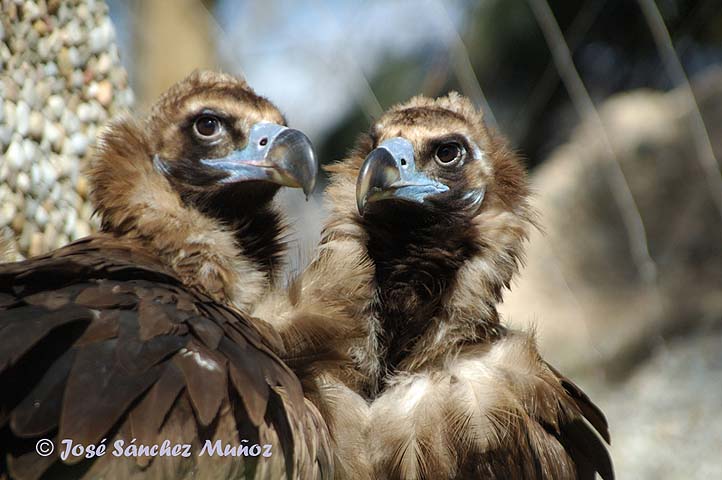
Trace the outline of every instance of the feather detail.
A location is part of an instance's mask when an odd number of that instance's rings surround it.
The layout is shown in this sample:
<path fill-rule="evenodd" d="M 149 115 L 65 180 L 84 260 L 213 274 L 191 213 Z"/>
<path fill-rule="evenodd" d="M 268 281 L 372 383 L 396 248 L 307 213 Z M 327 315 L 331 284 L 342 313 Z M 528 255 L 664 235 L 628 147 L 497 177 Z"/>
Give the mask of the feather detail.
<path fill-rule="evenodd" d="M 9 336 L 0 345 L 0 383 L 13 386 L 0 394 L 0 449 L 8 455 L 7 465 L 15 478 L 38 478 L 49 468 L 77 476 L 135 476 L 142 469 L 160 478 L 183 478 L 183 471 L 230 474 L 250 468 L 250 460 L 239 457 L 212 463 L 195 456 L 180 460 L 145 456 L 125 462 L 100 459 L 88 470 L 79 456 L 61 462 L 56 453 L 38 462 L 28 461 L 38 437 L 72 438 L 75 443 L 92 444 L 107 438 L 106 446 L 118 440 L 160 444 L 166 438 L 191 445 L 199 452 L 205 439 L 233 444 L 243 439 L 274 440 L 275 457 L 264 458 L 268 469 L 288 478 L 300 478 L 300 472 L 319 472 L 319 478 L 330 478 L 334 467 L 328 458 L 330 447 L 318 411 L 304 400 L 299 381 L 274 353 L 254 326 L 255 320 L 217 302 L 202 292 L 187 288 L 171 271 L 130 243 L 102 236 L 75 243 L 44 257 L 0 266 L 0 292 L 10 300 L 0 306 L 0 330 Z"/>
<path fill-rule="evenodd" d="M 317 280 L 328 288 L 309 292 L 292 285 L 287 304 L 278 317 L 294 359 L 315 354 L 321 344 L 338 349 L 352 359 L 352 368 L 343 367 L 342 360 L 316 363 L 316 368 L 299 372 L 336 440 L 339 470 L 357 461 L 358 449 L 349 448 L 339 439 L 364 438 L 369 444 L 370 477 L 383 479 L 460 478 L 528 478 L 591 479 L 597 473 L 607 480 L 613 478 L 612 464 L 604 442 L 610 440 L 605 416 L 579 388 L 548 366 L 539 355 L 532 335 L 504 328 L 496 308 L 523 262 L 523 245 L 537 220 L 529 201 L 529 188 L 523 163 L 500 135 L 485 126 L 482 115 L 469 100 L 454 92 L 437 99 L 417 97 L 389 109 L 359 140 L 347 159 L 328 167 L 332 178 L 327 190 L 330 213 L 319 248 L 349 252 L 334 259 L 344 268 L 326 269 L 320 254 L 300 279 L 324 272 Z M 384 142 L 402 136 L 413 148 L 415 172 L 446 185 L 448 192 L 418 202 L 393 200 L 390 194 L 359 214 L 355 196 L 358 173 L 370 152 Z M 434 156 L 439 144 L 449 138 L 463 145 L 463 158 L 452 165 L 441 165 Z M 340 311 L 332 309 L 334 294 L 347 291 L 351 272 L 362 272 L 367 280 L 357 296 L 338 295 L 351 301 Z M 322 343 L 318 325 L 326 324 L 336 337 Z M 294 316 L 295 304 L 306 302 L 305 317 Z M 371 272 L 344 262 L 362 258 Z M 482 201 L 468 204 L 478 191 L 485 191 Z M 346 331 L 362 331 L 364 336 L 345 335 Z M 347 329 L 334 328 L 335 319 Z"/>

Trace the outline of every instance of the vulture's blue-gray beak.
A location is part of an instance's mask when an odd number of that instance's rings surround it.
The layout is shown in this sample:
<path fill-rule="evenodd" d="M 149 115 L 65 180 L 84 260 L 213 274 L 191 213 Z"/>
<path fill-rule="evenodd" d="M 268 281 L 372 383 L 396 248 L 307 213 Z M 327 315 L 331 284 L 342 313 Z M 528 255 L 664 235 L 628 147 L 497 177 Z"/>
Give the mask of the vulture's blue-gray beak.
<path fill-rule="evenodd" d="M 422 172 L 416 170 L 413 146 L 406 138 L 396 137 L 385 141 L 370 153 L 366 158 L 361 168 L 357 181 L 356 195 L 358 211 L 362 216 L 368 203 L 386 199 L 396 199 L 419 203 L 423 203 L 426 198 L 443 193 L 449 190 L 448 186 L 427 176 Z"/>
<path fill-rule="evenodd" d="M 311 143 L 307 136 L 300 131 L 276 124 L 263 122 L 256 124 L 251 128 L 248 143 L 243 149 L 234 151 L 226 157 L 200 160 L 206 166 L 223 171 L 228 175 L 220 181 L 224 183 L 232 183 L 255 180 L 268 181 L 289 187 L 302 188 L 307 197 L 314 190 L 318 168 L 318 161 Z"/>

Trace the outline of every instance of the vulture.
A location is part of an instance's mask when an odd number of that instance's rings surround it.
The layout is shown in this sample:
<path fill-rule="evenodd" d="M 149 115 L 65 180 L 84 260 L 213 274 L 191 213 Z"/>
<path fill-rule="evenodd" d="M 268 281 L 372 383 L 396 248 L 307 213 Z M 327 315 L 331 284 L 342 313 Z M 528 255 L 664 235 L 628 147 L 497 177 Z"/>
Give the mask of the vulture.
<path fill-rule="evenodd" d="M 317 406 L 329 428 L 336 462 L 336 478 L 383 479 L 573 479 L 614 478 L 613 467 L 606 445 L 610 440 L 606 418 L 581 389 L 542 359 L 532 334 L 504 326 L 496 308 L 523 259 L 523 244 L 535 223 L 524 166 L 502 137 L 485 126 L 482 114 L 465 98 L 453 92 L 444 98 L 416 97 L 387 111 L 358 142 L 348 159 L 329 167 L 331 179 L 327 194 L 329 214 L 315 258 L 284 294 L 275 292 L 256 308 L 279 330 L 289 358 L 306 388 L 306 396 Z"/>
<path fill-rule="evenodd" d="M 284 223 L 272 200 L 281 186 L 300 188 L 308 195 L 314 186 L 318 163 L 307 136 L 285 126 L 284 117 L 270 101 L 257 95 L 244 80 L 216 72 L 196 72 L 167 90 L 142 119 L 120 118 L 100 133 L 89 171 L 94 203 L 101 222 L 100 232 L 42 256 L 0 267 L 0 478 L 34 479 L 39 478 L 333 478 L 333 467 L 325 424 L 316 407 L 304 398 L 300 381 L 279 357 L 281 339 L 268 323 L 250 315 L 277 275 L 283 254 Z"/>

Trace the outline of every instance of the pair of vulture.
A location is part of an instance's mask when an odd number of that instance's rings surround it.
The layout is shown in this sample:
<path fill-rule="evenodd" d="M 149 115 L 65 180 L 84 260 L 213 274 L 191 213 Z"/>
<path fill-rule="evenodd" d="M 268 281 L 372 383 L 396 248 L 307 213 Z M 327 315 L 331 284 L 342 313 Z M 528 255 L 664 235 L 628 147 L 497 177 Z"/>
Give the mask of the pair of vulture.
<path fill-rule="evenodd" d="M 466 98 L 454 93 L 439 99 L 416 97 L 387 111 L 359 140 L 347 159 L 329 167 L 328 216 L 315 257 L 301 274 L 285 284 L 278 279 L 284 252 L 285 220 L 272 199 L 282 185 L 312 191 L 319 163 L 305 134 L 289 128 L 278 109 L 237 77 L 199 71 L 174 86 L 159 99 L 144 119 L 123 118 L 110 124 L 100 136 L 88 174 L 102 231 L 46 255 L 0 266 L 0 478 L 35 479 L 39 478 L 492 479 L 613 479 L 606 418 L 579 388 L 540 358 L 531 334 L 504 327 L 496 309 L 521 260 L 523 243 L 534 222 L 524 166 Z"/>

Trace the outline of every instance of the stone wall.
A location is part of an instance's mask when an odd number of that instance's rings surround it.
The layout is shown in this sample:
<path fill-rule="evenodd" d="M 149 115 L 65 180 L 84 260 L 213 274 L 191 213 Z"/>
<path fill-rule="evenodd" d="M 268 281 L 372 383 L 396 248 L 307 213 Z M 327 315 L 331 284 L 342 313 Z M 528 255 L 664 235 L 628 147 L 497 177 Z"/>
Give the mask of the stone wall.
<path fill-rule="evenodd" d="M 16 249 L 24 256 L 36 255 L 88 234 L 96 227 L 88 197 L 88 183 L 81 174 L 99 129 L 111 117 L 130 107 L 133 100 L 125 71 L 120 64 L 113 26 L 110 21 L 106 4 L 101 1 L 56 0 L 22 1 L 0 0 L 0 194 L 0 229 L 5 237 L 17 242 Z"/>

